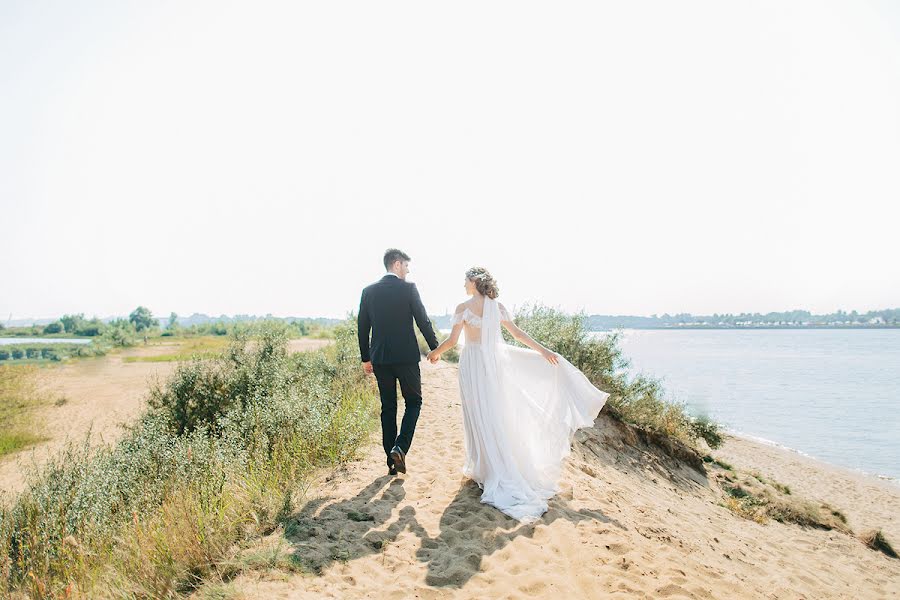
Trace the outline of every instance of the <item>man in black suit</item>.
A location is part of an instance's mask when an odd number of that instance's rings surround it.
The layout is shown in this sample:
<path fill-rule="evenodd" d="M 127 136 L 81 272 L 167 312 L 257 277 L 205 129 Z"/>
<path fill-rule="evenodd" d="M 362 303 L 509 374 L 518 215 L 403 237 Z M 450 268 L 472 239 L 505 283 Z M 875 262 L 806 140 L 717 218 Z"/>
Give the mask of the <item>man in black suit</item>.
<path fill-rule="evenodd" d="M 388 274 L 364 289 L 359 302 L 359 351 L 366 373 L 375 373 L 381 400 L 381 437 L 390 475 L 406 472 L 406 454 L 409 450 L 422 406 L 422 376 L 419 370 L 420 352 L 413 325 L 414 320 L 432 351 L 438 346 L 437 338 L 415 284 L 406 280 L 410 258 L 404 252 L 390 247 L 384 254 L 384 267 Z M 397 380 L 406 406 L 397 436 Z M 369 329 L 372 333 L 371 347 L 369 343 Z"/>
<path fill-rule="evenodd" d="M 422 401 L 419 361 L 421 357 L 413 326 L 414 320 L 432 351 L 439 345 L 415 284 L 404 280 L 409 271 L 410 256 L 394 248 L 385 251 L 384 262 L 387 273 L 381 280 L 366 287 L 362 292 L 358 320 L 358 331 L 361 359 L 366 373 L 374 373 L 380 391 L 383 442 L 390 474 L 406 473 L 406 455 L 410 448 Z M 397 380 L 406 406 L 398 436 L 397 431 Z M 371 329 L 371 346 L 368 338 Z"/>

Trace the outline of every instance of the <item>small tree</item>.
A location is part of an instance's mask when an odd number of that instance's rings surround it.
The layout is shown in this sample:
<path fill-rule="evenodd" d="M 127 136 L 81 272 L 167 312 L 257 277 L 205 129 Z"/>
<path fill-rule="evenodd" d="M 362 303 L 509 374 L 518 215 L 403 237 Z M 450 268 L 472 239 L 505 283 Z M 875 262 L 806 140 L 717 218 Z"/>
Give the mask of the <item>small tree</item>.
<path fill-rule="evenodd" d="M 158 326 L 159 324 L 158 320 L 153 318 L 151 311 L 147 308 L 139 305 L 129 316 L 129 320 L 134 326 L 136 331 L 141 332 Z"/>
<path fill-rule="evenodd" d="M 105 326 L 102 321 L 95 317 L 89 321 L 83 321 L 75 331 L 76 335 L 90 337 L 98 336 L 102 334 Z"/>
<path fill-rule="evenodd" d="M 44 328 L 44 334 L 56 334 L 62 332 L 64 328 L 63 324 L 60 322 L 56 322 L 48 324 Z"/>
<path fill-rule="evenodd" d="M 178 325 L 177 318 L 178 320 L 178 316 L 175 312 L 171 312 L 168 320 L 167 327 L 169 329 L 173 329 L 177 327 Z"/>
<path fill-rule="evenodd" d="M 84 320 L 84 313 L 74 315 L 64 315 L 60 320 L 66 333 L 73 333 L 80 327 Z"/>
<path fill-rule="evenodd" d="M 115 319 L 106 327 L 102 335 L 112 346 L 121 347 L 133 346 L 135 342 L 135 327 L 132 322 L 124 319 Z"/>

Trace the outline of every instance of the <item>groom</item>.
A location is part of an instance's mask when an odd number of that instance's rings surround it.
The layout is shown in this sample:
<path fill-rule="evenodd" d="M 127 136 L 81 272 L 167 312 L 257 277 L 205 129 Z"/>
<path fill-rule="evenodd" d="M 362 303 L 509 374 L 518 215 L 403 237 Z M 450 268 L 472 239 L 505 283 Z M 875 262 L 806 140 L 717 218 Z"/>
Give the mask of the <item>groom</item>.
<path fill-rule="evenodd" d="M 387 273 L 381 280 L 364 288 L 361 297 L 358 319 L 358 332 L 360 352 L 364 371 L 369 374 L 374 373 L 378 384 L 381 402 L 381 419 L 384 449 L 390 474 L 406 473 L 406 455 L 410 448 L 421 405 L 420 353 L 413 327 L 413 319 L 433 351 L 439 344 L 415 284 L 407 281 L 410 257 L 401 251 L 391 248 L 384 253 L 384 263 Z M 397 380 L 406 403 L 399 436 L 397 432 Z M 371 330 L 371 347 L 368 339 Z"/>

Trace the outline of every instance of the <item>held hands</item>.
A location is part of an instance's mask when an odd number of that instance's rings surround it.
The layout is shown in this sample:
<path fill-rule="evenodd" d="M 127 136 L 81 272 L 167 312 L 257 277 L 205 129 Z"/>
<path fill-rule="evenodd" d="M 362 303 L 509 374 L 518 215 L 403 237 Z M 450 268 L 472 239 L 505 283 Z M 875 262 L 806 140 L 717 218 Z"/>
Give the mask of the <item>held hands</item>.
<path fill-rule="evenodd" d="M 362 365 L 363 369 L 366 374 L 372 374 L 373 372 L 373 367 L 371 361 L 367 361 L 369 362 L 363 362 Z"/>
<path fill-rule="evenodd" d="M 440 355 L 436 350 L 432 350 L 434 351 L 429 352 L 426 358 L 431 364 L 435 364 L 439 361 Z"/>

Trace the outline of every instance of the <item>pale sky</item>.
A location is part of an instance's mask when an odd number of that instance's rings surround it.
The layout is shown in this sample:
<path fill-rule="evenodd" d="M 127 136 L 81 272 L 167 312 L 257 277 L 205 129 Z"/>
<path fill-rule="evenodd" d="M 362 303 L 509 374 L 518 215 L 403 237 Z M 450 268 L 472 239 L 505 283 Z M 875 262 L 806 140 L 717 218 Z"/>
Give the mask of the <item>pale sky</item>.
<path fill-rule="evenodd" d="M 238 313 L 341 317 L 358 306 L 360 288 L 381 276 L 383 249 L 394 245 L 412 255 L 411 271 L 430 313 L 441 314 L 463 300 L 463 271 L 478 264 L 494 272 L 508 307 L 533 302 L 603 314 L 750 312 L 802 308 L 820 312 L 900 307 L 900 7 L 886 1 L 660 2 L 40 2 L 0 0 L 0 320 L 83 312 L 90 316 L 124 315 L 141 303 L 158 315 Z"/>

